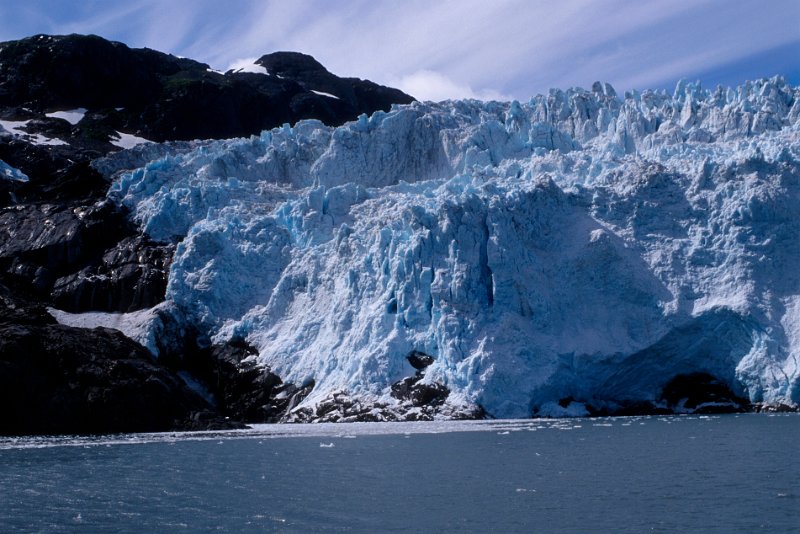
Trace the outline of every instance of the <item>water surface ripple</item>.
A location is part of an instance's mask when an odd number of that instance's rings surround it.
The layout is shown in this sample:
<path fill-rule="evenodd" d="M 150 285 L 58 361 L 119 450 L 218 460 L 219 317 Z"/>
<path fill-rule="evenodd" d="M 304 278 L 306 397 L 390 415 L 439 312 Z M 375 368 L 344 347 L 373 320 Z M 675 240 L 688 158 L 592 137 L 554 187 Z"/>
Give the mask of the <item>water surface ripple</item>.
<path fill-rule="evenodd" d="M 664 532 L 800 532 L 800 414 L 753 415 L 379 424 L 299 425 L 262 425 L 247 431 L 81 437 L 0 438 L 0 530 L 4 532 Z"/>

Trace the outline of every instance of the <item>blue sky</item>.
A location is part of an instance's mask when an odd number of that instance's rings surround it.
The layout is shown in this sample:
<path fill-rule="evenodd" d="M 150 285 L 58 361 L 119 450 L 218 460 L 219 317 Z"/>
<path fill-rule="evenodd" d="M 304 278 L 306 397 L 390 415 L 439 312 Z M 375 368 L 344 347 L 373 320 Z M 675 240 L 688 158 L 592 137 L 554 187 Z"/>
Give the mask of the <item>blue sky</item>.
<path fill-rule="evenodd" d="M 800 85 L 800 0 L 596 0 L 592 1 L 482 0 L 224 0 L 0 0 L 0 41 L 36 34 L 93 33 L 137 47 L 148 47 L 196 59 L 221 70 L 272 51 L 293 50 L 311 54 L 337 75 L 355 76 L 398 87 L 419 98 L 436 100 L 462 97 L 527 99 L 552 87 L 590 86 L 594 80 L 608 81 L 620 91 L 635 88 L 672 88 L 678 79 L 701 80 L 705 86 L 734 85 L 746 80 L 783 74 L 791 84 Z"/>

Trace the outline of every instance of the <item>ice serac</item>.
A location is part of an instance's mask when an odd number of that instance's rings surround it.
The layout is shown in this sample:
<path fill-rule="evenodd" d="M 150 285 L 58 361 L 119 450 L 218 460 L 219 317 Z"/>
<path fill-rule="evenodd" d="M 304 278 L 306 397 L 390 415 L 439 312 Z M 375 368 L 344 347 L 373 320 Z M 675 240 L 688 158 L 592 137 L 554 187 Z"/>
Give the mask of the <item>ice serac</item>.
<path fill-rule="evenodd" d="M 480 407 L 492 416 L 571 415 L 618 410 L 641 404 L 680 410 L 690 405 L 679 393 L 694 382 L 755 403 L 797 405 L 800 401 L 800 217 L 800 91 L 777 77 L 729 89 L 679 83 L 674 93 L 646 91 L 617 96 L 610 84 L 548 93 L 522 103 L 463 101 L 401 105 L 334 129 L 312 120 L 262 133 L 260 137 L 201 143 L 175 148 L 140 147 L 99 164 L 117 177 L 109 196 L 125 205 L 153 239 L 176 244 L 166 295 L 175 316 L 199 330 L 207 343 L 244 340 L 258 349 L 255 359 L 288 382 L 314 388 L 293 413 L 312 420 L 333 399 L 354 399 L 375 406 L 379 415 L 454 416 Z M 393 393 L 411 385 L 440 404 L 425 414 Z M 426 368 L 410 380 L 418 355 L 426 356 Z"/>
<path fill-rule="evenodd" d="M 9 180 L 13 181 L 26 182 L 30 179 L 22 172 L 18 169 L 12 167 L 2 160 L 0 160 L 0 180 Z"/>

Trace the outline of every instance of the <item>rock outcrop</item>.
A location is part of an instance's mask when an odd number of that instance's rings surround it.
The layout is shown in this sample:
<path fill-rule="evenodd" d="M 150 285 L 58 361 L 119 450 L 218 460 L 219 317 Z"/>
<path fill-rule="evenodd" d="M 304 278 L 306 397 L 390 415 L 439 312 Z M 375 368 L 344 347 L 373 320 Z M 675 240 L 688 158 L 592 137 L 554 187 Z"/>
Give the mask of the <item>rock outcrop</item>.
<path fill-rule="evenodd" d="M 0 283 L 0 404 L 3 414 L 0 418 L 0 434 L 34 434 L 144 432 L 197 428 L 201 419 L 203 428 L 234 428 L 240 425 L 227 421 L 215 412 L 214 407 L 192 390 L 168 368 L 154 360 L 147 350 L 115 330 L 100 328 L 91 329 L 75 328 L 58 324 L 32 297 L 24 298 Z"/>

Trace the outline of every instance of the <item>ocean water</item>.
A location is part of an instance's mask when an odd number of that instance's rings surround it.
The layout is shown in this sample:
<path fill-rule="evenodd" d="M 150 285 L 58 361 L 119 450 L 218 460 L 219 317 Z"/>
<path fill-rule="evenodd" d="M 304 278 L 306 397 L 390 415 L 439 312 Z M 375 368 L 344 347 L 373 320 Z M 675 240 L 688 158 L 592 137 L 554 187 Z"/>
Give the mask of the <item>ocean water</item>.
<path fill-rule="evenodd" d="M 800 414 L 646 417 L 595 419 L 324 425 L 263 425 L 248 431 L 82 437 L 0 439 L 0 532 L 11 532 L 581 532 L 800 532 Z"/>

